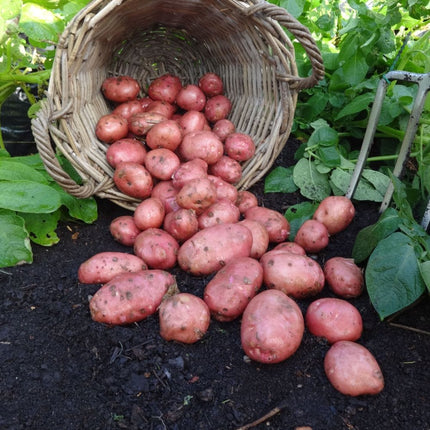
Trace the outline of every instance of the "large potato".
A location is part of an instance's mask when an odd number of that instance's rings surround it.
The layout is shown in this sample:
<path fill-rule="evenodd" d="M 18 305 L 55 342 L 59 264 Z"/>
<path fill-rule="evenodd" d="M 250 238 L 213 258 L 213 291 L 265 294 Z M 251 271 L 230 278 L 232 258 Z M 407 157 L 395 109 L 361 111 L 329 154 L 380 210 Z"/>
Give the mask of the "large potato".
<path fill-rule="evenodd" d="M 153 187 L 153 179 L 151 175 L 145 167 L 135 162 L 120 162 L 117 166 L 114 172 L 113 180 L 118 189 L 128 196 L 143 199 L 150 195 Z"/>
<path fill-rule="evenodd" d="M 133 246 L 135 240 L 137 236 L 141 230 L 138 228 L 132 215 L 123 215 L 117 217 L 112 220 L 109 227 L 110 232 L 114 239 L 120 243 L 125 246 Z"/>
<path fill-rule="evenodd" d="M 269 238 L 270 242 L 277 243 L 283 242 L 288 238 L 290 231 L 290 226 L 288 220 L 279 212 L 275 210 L 264 207 L 258 206 L 253 206 L 246 210 L 244 214 L 245 219 L 251 219 L 259 222 L 263 224 L 267 230 L 269 234 Z"/>
<path fill-rule="evenodd" d="M 286 294 L 295 298 L 300 299 L 316 295 L 323 289 L 325 282 L 324 274 L 320 265 L 310 257 L 281 250 L 272 250 L 267 252 L 261 257 L 260 261 L 263 267 L 264 275 L 264 283 L 268 288 L 280 290 Z"/>
<path fill-rule="evenodd" d="M 264 363 L 277 363 L 282 361 L 294 354 L 301 344 L 304 332 L 304 321 L 302 313 L 295 301 L 280 291 L 274 290 L 265 290 L 254 297 L 250 302 L 243 313 L 241 325 L 241 340 L 242 346 L 247 356 L 253 360 Z"/>
<path fill-rule="evenodd" d="M 262 257 L 267 250 L 269 245 L 269 235 L 265 227 L 260 223 L 256 221 L 249 219 L 244 219 L 240 221 L 239 220 L 239 224 L 244 226 L 248 228 L 251 232 L 253 239 L 253 241 L 250 255 L 252 258 L 259 259 Z"/>
<path fill-rule="evenodd" d="M 344 196 L 330 196 L 322 200 L 314 213 L 313 218 L 314 219 L 324 224 L 327 228 L 329 234 L 332 235 L 344 230 L 352 221 L 355 215 L 355 208 L 351 200 Z"/>
<path fill-rule="evenodd" d="M 224 198 L 217 201 L 207 208 L 198 218 L 198 223 L 200 229 L 208 228 L 217 224 L 228 223 L 234 223 L 239 221 L 240 215 L 239 210 L 235 204 L 228 199 Z"/>
<path fill-rule="evenodd" d="M 361 268 L 356 265 L 353 259 L 342 257 L 332 257 L 324 263 L 324 272 L 327 283 L 332 291 L 337 295 L 344 298 L 352 298 L 360 296 L 364 289 L 364 276 Z"/>
<path fill-rule="evenodd" d="M 197 179 L 192 179 L 186 182 L 183 187 L 179 190 L 176 196 L 176 201 L 180 207 L 194 210 L 199 215 L 202 213 L 217 200 L 216 188 L 208 178 L 195 178 Z"/>
<path fill-rule="evenodd" d="M 194 235 L 199 229 L 198 218 L 194 210 L 189 209 L 180 208 L 176 210 L 168 213 L 165 217 L 163 225 L 163 229 L 175 238 L 178 242 L 182 242 L 188 239 Z"/>
<path fill-rule="evenodd" d="M 343 394 L 351 396 L 370 395 L 375 395 L 381 392 L 384 387 L 384 378 L 379 365 L 375 358 L 369 350 L 363 346 L 357 343 L 349 341 L 340 341 L 333 344 L 327 353 L 324 360 L 324 367 L 327 377 L 334 388 Z"/>
<path fill-rule="evenodd" d="M 224 148 L 222 141 L 211 131 L 203 130 L 188 133 L 184 136 L 182 141 L 178 148 L 178 152 L 183 160 L 188 161 L 197 158 L 202 159 L 208 163 L 208 165 L 215 163 L 223 156 Z"/>
<path fill-rule="evenodd" d="M 94 255 L 81 264 L 78 270 L 78 276 L 79 282 L 88 284 L 105 283 L 109 281 L 117 275 L 126 272 L 134 272 L 147 269 L 147 265 L 142 259 L 135 255 L 123 252 L 102 252 Z"/>
<path fill-rule="evenodd" d="M 218 271 L 205 287 L 204 294 L 204 300 L 208 306 L 213 317 L 219 321 L 230 321 L 240 316 L 250 301 L 256 294 L 262 285 L 263 271 L 261 264 L 255 259 L 248 257 L 242 257 L 231 262 Z"/>
<path fill-rule="evenodd" d="M 306 252 L 313 253 L 318 253 L 328 245 L 329 241 L 329 236 L 328 231 L 324 224 L 316 220 L 308 219 L 300 226 L 294 239 L 294 241 L 302 247 Z"/>
<path fill-rule="evenodd" d="M 145 270 L 143 271 L 118 275 L 109 282 L 103 285 L 90 300 L 90 310 L 93 320 L 99 322 L 111 325 L 124 325 L 143 320 L 156 312 L 164 297 L 169 295 L 178 293 L 177 285 L 174 276 L 167 272 L 162 270 Z"/>
<path fill-rule="evenodd" d="M 249 257 L 252 245 L 252 235 L 249 229 L 238 224 L 229 224 L 220 224 L 200 231 L 181 245 L 178 254 L 178 263 L 183 270 L 194 275 L 208 275 L 219 270 L 231 261 L 240 257 Z"/>

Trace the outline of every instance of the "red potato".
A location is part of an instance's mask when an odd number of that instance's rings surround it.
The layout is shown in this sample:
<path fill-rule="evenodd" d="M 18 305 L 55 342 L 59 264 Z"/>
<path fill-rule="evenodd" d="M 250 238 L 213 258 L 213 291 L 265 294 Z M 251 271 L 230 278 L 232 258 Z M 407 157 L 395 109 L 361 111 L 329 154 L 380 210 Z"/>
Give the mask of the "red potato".
<path fill-rule="evenodd" d="M 241 341 L 242 347 L 248 357 L 255 361 L 263 363 L 278 363 L 285 360 L 294 354 L 300 346 L 304 333 L 304 321 L 302 313 L 295 301 L 280 291 L 274 290 L 266 290 L 257 294 L 250 302 L 243 313 L 241 325 Z"/>
<path fill-rule="evenodd" d="M 279 250 L 272 250 L 267 252 L 261 257 L 260 262 L 262 264 L 264 273 L 264 283 L 267 288 L 279 290 L 288 295 L 297 299 L 307 298 L 315 295 L 321 292 L 324 286 L 325 282 L 323 271 L 319 264 L 310 257 L 291 253 L 291 252 Z"/>
<path fill-rule="evenodd" d="M 85 261 L 79 266 L 78 273 L 79 282 L 87 284 L 105 283 L 109 281 L 119 274 L 126 272 L 135 272 L 147 269 L 147 266 L 142 259 L 132 254 L 121 252 L 102 252 L 94 255 Z"/>
<path fill-rule="evenodd" d="M 331 290 L 337 295 L 344 298 L 354 298 L 359 296 L 363 293 L 364 287 L 364 277 L 361 268 L 356 265 L 353 259 L 341 257 L 333 257 L 325 262 L 323 269 L 327 283 Z"/>
<path fill-rule="evenodd" d="M 232 321 L 241 315 L 250 301 L 256 294 L 261 287 L 263 276 L 263 271 L 262 267 L 258 261 L 249 257 L 242 257 L 231 262 L 218 271 L 205 287 L 204 294 L 204 301 L 207 304 L 214 319 L 221 321 Z"/>
<path fill-rule="evenodd" d="M 228 199 L 220 199 L 207 208 L 203 213 L 199 215 L 198 220 L 198 225 L 200 229 L 207 228 L 218 224 L 227 223 L 234 223 L 239 221 L 240 215 L 239 209 Z"/>
<path fill-rule="evenodd" d="M 139 113 L 144 111 L 144 109 L 140 100 L 131 100 L 126 102 L 125 102 L 118 105 L 111 113 L 119 115 L 129 121 L 134 114 Z"/>
<path fill-rule="evenodd" d="M 176 104 L 185 111 L 189 111 L 193 110 L 198 111 L 202 111 L 206 104 L 206 97 L 202 90 L 196 85 L 192 84 L 188 84 L 179 91 L 176 98 Z"/>
<path fill-rule="evenodd" d="M 246 190 L 242 190 L 238 192 L 238 193 L 236 201 L 236 205 L 237 205 L 242 215 L 243 214 L 249 209 L 249 208 L 258 206 L 258 200 L 256 196 L 251 192 Z"/>
<path fill-rule="evenodd" d="M 189 209 L 180 208 L 175 211 L 169 212 L 165 217 L 163 225 L 163 229 L 175 238 L 179 242 L 183 242 L 188 239 L 192 237 L 199 229 L 198 219 L 196 214 L 194 210 Z"/>
<path fill-rule="evenodd" d="M 324 361 L 324 367 L 327 378 L 335 389 L 345 395 L 351 396 L 372 395 L 380 394 L 384 387 L 384 378 L 380 367 L 377 361 L 371 352 L 365 347 L 355 342 L 347 341 L 340 341 L 333 344 L 326 354 Z"/>
<path fill-rule="evenodd" d="M 269 238 L 270 242 L 278 243 L 283 242 L 288 238 L 290 231 L 290 225 L 287 219 L 279 212 L 275 210 L 264 207 L 255 206 L 246 210 L 244 214 L 245 219 L 252 219 L 256 221 L 261 222 L 266 228 L 269 234 Z"/>
<path fill-rule="evenodd" d="M 152 81 L 148 88 L 148 94 L 151 99 L 156 100 L 160 100 L 165 101 L 169 103 L 174 103 L 177 95 L 182 88 L 182 84 L 179 77 L 166 73 Z"/>
<path fill-rule="evenodd" d="M 164 298 L 179 292 L 176 281 L 173 275 L 165 271 L 159 270 L 145 270 L 136 272 L 118 275 L 99 289 L 91 299 L 89 304 L 92 320 L 110 325 L 126 325 L 143 320 L 156 312 Z"/>
<path fill-rule="evenodd" d="M 202 131 L 205 127 L 207 125 L 207 121 L 205 116 L 202 112 L 195 110 L 189 110 L 182 115 L 177 121 L 182 128 L 184 135 L 191 132 Z"/>
<path fill-rule="evenodd" d="M 272 249 L 275 250 L 279 250 L 286 251 L 297 254 L 302 255 L 306 255 L 306 252 L 303 247 L 298 244 L 294 242 L 281 242 Z"/>
<path fill-rule="evenodd" d="M 192 344 L 200 340 L 206 333 L 210 324 L 210 313 L 207 305 L 201 298 L 189 293 L 178 293 L 162 301 L 159 310 L 159 314 L 160 334 L 163 339 L 167 341 L 171 340 L 188 344 Z"/>
<path fill-rule="evenodd" d="M 135 240 L 137 236 L 141 231 L 136 225 L 133 216 L 129 215 L 124 215 L 115 218 L 111 221 L 109 229 L 110 229 L 110 232 L 114 239 L 123 245 L 128 246 L 133 246 Z"/>
<path fill-rule="evenodd" d="M 246 161 L 253 157 L 256 149 L 255 144 L 251 136 L 247 134 L 235 132 L 226 137 L 224 144 L 225 146 L 225 152 L 229 157 L 240 162 Z"/>
<path fill-rule="evenodd" d="M 134 197 L 139 199 L 143 199 L 150 196 L 153 186 L 152 176 L 145 167 L 137 163 L 131 162 L 121 162 L 116 167 L 113 178 L 115 184 L 120 191 L 129 196 Z"/>
<path fill-rule="evenodd" d="M 207 100 L 204 112 L 206 118 L 209 122 L 213 124 L 222 119 L 227 118 L 230 113 L 232 108 L 232 104 L 230 100 L 226 96 L 222 95 L 217 95 L 212 97 Z"/>
<path fill-rule="evenodd" d="M 310 333 L 316 336 L 324 338 L 331 344 L 341 340 L 357 341 L 360 338 L 363 330 L 363 323 L 361 315 L 356 307 L 345 300 L 336 298 L 322 298 L 312 302 L 308 308 L 305 317 L 305 321 Z"/>
<path fill-rule="evenodd" d="M 219 75 L 210 72 L 205 74 L 199 79 L 198 84 L 199 87 L 204 93 L 207 97 L 211 97 L 223 94 L 224 90 L 223 82 Z"/>
<path fill-rule="evenodd" d="M 324 224 L 327 228 L 329 234 L 333 235 L 347 228 L 352 221 L 355 215 L 355 208 L 351 200 L 344 196 L 329 196 L 320 202 L 313 216 L 314 219 Z"/>
<path fill-rule="evenodd" d="M 149 268 L 166 270 L 176 266 L 177 255 L 179 248 L 179 244 L 170 234 L 163 230 L 158 228 L 148 228 L 140 233 L 135 239 L 134 248 L 134 253 L 144 261 Z"/>
<path fill-rule="evenodd" d="M 170 180 L 175 171 L 178 169 L 181 163 L 179 158 L 174 152 L 169 149 L 163 148 L 157 148 L 149 151 L 146 156 L 144 164 L 146 168 L 154 178 L 161 180 Z"/>
<path fill-rule="evenodd" d="M 155 184 L 151 193 L 151 197 L 157 197 L 163 202 L 166 214 L 172 211 L 174 211 L 180 208 L 176 201 L 176 196 L 178 191 L 173 185 L 172 179 L 168 181 L 160 181 Z"/>
<path fill-rule="evenodd" d="M 267 250 L 269 245 L 269 235 L 266 229 L 260 222 L 248 219 L 240 220 L 239 224 L 244 226 L 248 228 L 251 232 L 253 240 L 250 254 L 251 258 L 260 259 Z"/>
<path fill-rule="evenodd" d="M 117 103 L 121 103 L 132 100 L 136 99 L 141 89 L 139 84 L 137 80 L 129 76 L 119 76 L 117 77 L 109 77 L 104 80 L 102 84 L 101 90 L 104 96 L 109 100 Z"/>
<path fill-rule="evenodd" d="M 182 163 L 172 176 L 172 181 L 174 188 L 181 189 L 189 180 L 201 178 L 207 178 L 208 164 L 203 160 L 199 158 L 195 158 L 195 159 Z"/>
<path fill-rule="evenodd" d="M 184 161 L 188 161 L 197 158 L 203 159 L 205 161 L 209 164 L 214 164 L 222 157 L 224 150 L 223 144 L 215 134 L 211 131 L 197 131 L 185 134 L 182 141 L 178 148 L 179 155 Z"/>
<path fill-rule="evenodd" d="M 237 188 L 233 185 L 216 176 L 212 175 L 208 175 L 207 177 L 215 187 L 218 200 L 223 199 L 228 199 L 234 203 L 236 202 L 237 198 L 238 192 Z"/>
<path fill-rule="evenodd" d="M 236 128 L 233 122 L 225 118 L 218 121 L 213 125 L 212 130 L 220 139 L 223 143 L 227 137 L 231 134 L 236 132 Z"/>
<path fill-rule="evenodd" d="M 145 111 L 132 115 L 128 123 L 128 127 L 130 132 L 137 136 L 146 136 L 149 131 L 154 125 L 166 120 L 168 119 L 163 115 L 159 113 L 155 112 L 147 112 Z"/>
<path fill-rule="evenodd" d="M 236 183 L 241 179 L 242 175 L 242 168 L 241 164 L 237 161 L 228 156 L 223 155 L 217 162 L 211 165 L 209 169 L 209 173 L 219 177 L 225 181 L 232 184 Z"/>
<path fill-rule="evenodd" d="M 143 98 L 139 98 L 138 100 L 140 103 L 143 110 L 144 112 L 150 104 L 150 103 L 154 102 L 152 101 L 154 100 L 149 97 L 141 97 Z"/>
<path fill-rule="evenodd" d="M 216 188 L 208 178 L 198 178 L 187 181 L 184 185 L 178 192 L 176 196 L 176 200 L 179 206 L 186 209 L 192 209 L 199 215 L 217 200 Z"/>
<path fill-rule="evenodd" d="M 157 197 L 148 197 L 140 203 L 137 206 L 133 214 L 134 223 L 141 231 L 145 230 L 149 228 L 158 228 L 162 226 L 165 216 L 165 207 L 162 201 Z"/>
<path fill-rule="evenodd" d="M 143 165 L 147 152 L 146 148 L 139 140 L 131 138 L 123 138 L 112 143 L 107 149 L 106 154 L 106 158 L 109 164 L 114 168 L 121 162 L 134 162 Z"/>
<path fill-rule="evenodd" d="M 304 221 L 298 230 L 294 239 L 294 242 L 301 246 L 306 252 L 311 253 L 318 253 L 328 245 L 329 241 L 329 236 L 328 231 L 324 224 L 316 220 L 310 219 L 305 221 Z"/>
<path fill-rule="evenodd" d="M 252 235 L 248 228 L 237 224 L 220 224 L 200 231 L 182 244 L 178 253 L 178 263 L 181 269 L 194 275 L 199 276 L 208 275 L 217 271 L 230 262 L 241 257 L 249 257 L 252 245 Z"/>
<path fill-rule="evenodd" d="M 147 112 L 153 112 L 158 113 L 162 115 L 168 119 L 171 119 L 176 111 L 177 107 L 173 104 L 160 100 L 154 100 L 149 103 L 145 110 Z"/>
<path fill-rule="evenodd" d="M 126 119 L 119 115 L 114 114 L 110 113 L 102 116 L 98 121 L 96 125 L 95 133 L 98 139 L 102 140 L 101 141 L 109 144 L 126 137 L 128 134 L 128 124 Z"/>

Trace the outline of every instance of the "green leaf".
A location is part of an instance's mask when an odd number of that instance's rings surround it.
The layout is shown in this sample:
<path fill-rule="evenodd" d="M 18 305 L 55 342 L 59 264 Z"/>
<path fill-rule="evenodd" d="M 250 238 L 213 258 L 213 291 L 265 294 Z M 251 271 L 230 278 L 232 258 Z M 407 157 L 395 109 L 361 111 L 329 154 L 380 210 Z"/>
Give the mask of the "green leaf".
<path fill-rule="evenodd" d="M 365 273 L 365 277 L 368 293 L 373 306 L 382 320 L 388 316 L 397 312 L 412 304 L 422 295 L 426 288 L 419 267 L 413 244 L 410 239 L 402 233 L 396 232 L 379 242 L 368 261 Z"/>
<path fill-rule="evenodd" d="M 366 60 L 359 50 L 356 51 L 344 64 L 342 68 L 344 73 L 345 78 L 347 83 L 352 86 L 356 85 L 362 81 L 363 81 L 366 75 L 369 68 L 367 64 Z"/>
<path fill-rule="evenodd" d="M 266 176 L 264 186 L 264 193 L 274 193 L 278 192 L 283 193 L 293 193 L 298 189 L 296 185 L 293 180 L 293 167 L 287 168 L 280 166 L 274 169 Z"/>
<path fill-rule="evenodd" d="M 329 126 L 325 125 L 326 126 L 320 126 L 316 127 L 314 132 L 311 135 L 308 141 L 308 147 L 316 145 L 327 146 L 332 146 L 337 144 L 339 139 L 337 131 Z M 316 124 L 318 122 L 314 122 L 312 125 Z"/>
<path fill-rule="evenodd" d="M 396 231 L 399 227 L 402 221 L 395 209 L 391 208 L 387 208 L 383 213 L 375 224 L 366 227 L 359 231 L 354 242 L 352 253 L 352 257 L 357 264 L 362 262 L 368 258 L 378 243 L 380 241 Z"/>
<path fill-rule="evenodd" d="M 24 263 L 31 263 L 33 260 L 33 256 L 30 243 L 29 236 L 24 224 L 24 220 L 19 216 L 11 212 L 0 210 L 0 267 L 9 267 Z"/>
<path fill-rule="evenodd" d="M 323 174 L 318 171 L 313 162 L 307 159 L 301 159 L 295 164 L 293 172 L 293 179 L 295 183 L 299 188 L 302 195 L 311 200 L 320 201 L 327 197 L 331 194 L 331 190 L 327 174 Z"/>
<path fill-rule="evenodd" d="M 419 264 L 420 272 L 429 293 L 430 293 L 430 261 L 428 260 Z"/>
<path fill-rule="evenodd" d="M 355 114 L 362 111 L 369 109 L 369 105 L 373 102 L 375 95 L 371 93 L 365 93 L 356 97 L 349 103 L 344 106 L 339 112 L 335 118 L 336 121 L 346 116 Z"/>
<path fill-rule="evenodd" d="M 318 149 L 317 153 L 324 165 L 328 167 L 333 168 L 341 165 L 341 161 L 340 155 L 336 147 L 332 146 L 325 147 L 323 146 L 319 148 Z"/>
<path fill-rule="evenodd" d="M 311 219 L 315 211 L 318 206 L 318 203 L 312 202 L 304 202 L 291 206 L 288 208 L 284 215 L 289 222 L 290 226 L 290 231 L 289 240 L 293 241 L 295 237 L 298 230 L 305 220 Z"/>
<path fill-rule="evenodd" d="M 51 246 L 59 242 L 59 239 L 55 230 L 57 229 L 59 220 L 62 212 L 58 210 L 51 213 L 23 213 L 21 215 L 25 221 L 26 228 L 30 234 L 30 239 L 36 244 L 44 246 Z"/>
<path fill-rule="evenodd" d="M 12 210 L 20 212 L 31 213 L 48 213 L 57 210 L 61 205 L 61 199 L 59 193 L 54 189 L 47 185 L 29 181 L 0 181 L 0 208 Z"/>
<path fill-rule="evenodd" d="M 290 14 L 296 18 L 297 18 L 302 14 L 306 1 L 304 0 L 281 0 L 280 2 L 280 6 L 287 10 Z"/>
<path fill-rule="evenodd" d="M 35 182 L 47 184 L 46 176 L 43 175 L 33 168 L 25 164 L 15 161 L 15 158 L 5 159 L 3 157 L 0 161 L 0 181 L 17 181 L 22 180 Z"/>
<path fill-rule="evenodd" d="M 14 18 L 18 16 L 20 12 L 22 4 L 21 0 L 0 0 L 0 16 L 2 19 L 6 21 L 10 19 Z"/>

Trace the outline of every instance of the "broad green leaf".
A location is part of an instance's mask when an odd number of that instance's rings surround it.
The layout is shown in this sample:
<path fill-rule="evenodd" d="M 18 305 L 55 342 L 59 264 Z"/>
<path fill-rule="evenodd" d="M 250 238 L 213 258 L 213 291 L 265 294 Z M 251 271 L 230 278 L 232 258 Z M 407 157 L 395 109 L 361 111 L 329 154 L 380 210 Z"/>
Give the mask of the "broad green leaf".
<path fill-rule="evenodd" d="M 8 159 L 2 158 L 4 159 L 0 159 L 0 181 L 17 181 L 22 180 L 35 182 L 47 184 L 46 176 L 39 172 L 33 168 L 28 166 L 25 164 L 15 161 L 15 158 Z"/>
<path fill-rule="evenodd" d="M 367 64 L 366 60 L 358 49 L 343 65 L 343 70 L 346 81 L 349 85 L 353 86 L 363 81 L 368 71 L 369 67 Z"/>
<path fill-rule="evenodd" d="M 322 126 L 315 129 L 315 130 L 310 137 L 308 141 L 308 147 L 316 145 L 327 146 L 332 146 L 337 144 L 339 139 L 337 131 L 332 128 L 328 126 Z"/>
<path fill-rule="evenodd" d="M 296 192 L 298 188 L 293 180 L 293 167 L 286 168 L 281 166 L 274 169 L 266 176 L 264 186 L 264 192 L 267 193 L 291 193 Z"/>
<path fill-rule="evenodd" d="M 55 230 L 57 229 L 59 220 L 61 215 L 60 210 L 58 210 L 51 213 L 23 213 L 21 215 L 25 221 L 26 228 L 30 235 L 30 239 L 36 244 L 44 246 L 51 246 L 59 242 L 59 239 Z"/>
<path fill-rule="evenodd" d="M 33 256 L 29 236 L 24 224 L 24 220 L 19 216 L 13 213 L 7 213 L 7 211 L 0 211 L 0 267 L 9 267 L 24 263 L 31 263 L 33 260 Z"/>
<path fill-rule="evenodd" d="M 341 161 L 339 152 L 335 146 L 322 146 L 317 150 L 318 155 L 325 166 L 332 168 L 340 166 Z"/>
<path fill-rule="evenodd" d="M 420 263 L 419 266 L 422 277 L 429 293 L 430 293 L 430 260 L 427 260 L 427 261 Z"/>
<path fill-rule="evenodd" d="M 331 194 L 331 190 L 327 174 L 322 174 L 318 171 L 313 162 L 307 159 L 301 159 L 295 164 L 293 172 L 293 179 L 295 183 L 299 188 L 302 195 L 307 198 L 314 201 L 320 201 L 322 200 Z"/>
<path fill-rule="evenodd" d="M 13 18 L 17 17 L 19 15 L 22 5 L 22 1 L 20 0 L 0 0 L 0 17 L 4 20 L 6 21 Z"/>
<path fill-rule="evenodd" d="M 287 10 L 290 14 L 296 18 L 297 18 L 302 14 L 304 7 L 305 4 L 305 0 L 281 0 L 280 2 L 280 6 Z"/>
<path fill-rule="evenodd" d="M 363 169 L 362 176 L 366 180 L 373 185 L 373 186 L 381 195 L 385 195 L 388 186 L 390 182 L 390 178 L 386 175 L 381 172 L 375 170 L 369 169 Z"/>
<path fill-rule="evenodd" d="M 353 246 L 352 255 L 356 263 L 360 263 L 367 259 L 380 241 L 396 231 L 399 227 L 402 221 L 395 209 L 391 208 L 387 208 L 380 217 L 376 223 L 366 227 L 359 231 L 357 235 Z"/>
<path fill-rule="evenodd" d="M 335 120 L 339 120 L 339 119 L 349 115 L 352 115 L 357 113 L 368 109 L 370 104 L 374 101 L 374 94 L 370 93 L 365 93 L 356 97 L 349 103 L 342 108 L 336 116 Z"/>
<path fill-rule="evenodd" d="M 319 203 L 303 202 L 292 206 L 288 208 L 284 215 L 289 222 L 290 226 L 290 231 L 289 240 L 293 241 L 295 237 L 298 230 L 305 220 L 311 219 Z"/>
<path fill-rule="evenodd" d="M 12 210 L 20 212 L 31 213 L 48 213 L 57 210 L 61 205 L 61 198 L 58 192 L 48 185 L 27 181 L 0 181 L 0 208 Z"/>
<path fill-rule="evenodd" d="M 422 295 L 426 288 L 424 281 L 421 275 L 417 258 L 414 249 L 414 245 L 408 237 L 402 233 L 396 232 L 379 242 L 377 246 L 369 258 L 365 273 L 365 278 L 368 292 L 372 304 L 382 320 L 412 304 Z"/>

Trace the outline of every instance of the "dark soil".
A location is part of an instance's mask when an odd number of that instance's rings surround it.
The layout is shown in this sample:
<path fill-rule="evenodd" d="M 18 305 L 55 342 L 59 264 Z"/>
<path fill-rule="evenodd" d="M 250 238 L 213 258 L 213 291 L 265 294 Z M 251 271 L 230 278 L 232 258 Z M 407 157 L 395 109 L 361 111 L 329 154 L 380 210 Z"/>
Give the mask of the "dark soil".
<path fill-rule="evenodd" d="M 58 232 L 61 242 L 50 249 L 34 246 L 34 263 L 0 271 L 0 364 L 0 428 L 4 430 L 33 429 L 103 430 L 114 429 L 194 429 L 223 430 L 236 429 L 261 418 L 278 405 L 282 410 L 254 428 L 288 430 L 303 427 L 314 429 L 385 430 L 430 429 L 430 336 L 430 301 L 428 297 L 390 322 L 381 322 L 365 294 L 352 302 L 361 312 L 364 322 L 364 332 L 359 342 L 372 352 L 382 368 L 386 385 L 381 394 L 354 398 L 342 395 L 331 386 L 324 373 L 323 362 L 329 344 L 306 332 L 299 350 L 286 361 L 274 366 L 245 361 L 240 341 L 240 319 L 230 323 L 213 322 L 203 340 L 191 346 L 165 341 L 160 338 L 157 315 L 127 327 L 107 327 L 91 320 L 87 298 L 95 293 L 99 286 L 78 284 L 77 269 L 84 260 L 101 251 L 126 249 L 111 238 L 108 227 L 114 217 L 128 212 L 107 201 L 99 201 L 99 220 L 92 225 L 70 222 L 61 224 Z M 355 236 L 360 229 L 377 219 L 377 205 L 357 204 L 357 215 L 348 229 L 331 238 L 328 248 L 317 256 L 321 264 L 332 255 L 350 256 Z M 265 206 L 280 210 L 301 200 L 299 195 L 262 195 L 262 183 L 252 188 Z M 201 296 L 207 279 L 190 277 L 174 269 L 180 289 Z M 290 144 L 276 162 L 283 165 L 292 164 Z M 311 301 L 300 301 L 299 305 L 304 312 Z M 322 295 L 331 295 L 327 288 Z M 413 331 L 402 326 L 422 331 Z"/>

